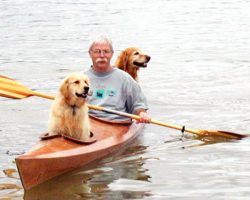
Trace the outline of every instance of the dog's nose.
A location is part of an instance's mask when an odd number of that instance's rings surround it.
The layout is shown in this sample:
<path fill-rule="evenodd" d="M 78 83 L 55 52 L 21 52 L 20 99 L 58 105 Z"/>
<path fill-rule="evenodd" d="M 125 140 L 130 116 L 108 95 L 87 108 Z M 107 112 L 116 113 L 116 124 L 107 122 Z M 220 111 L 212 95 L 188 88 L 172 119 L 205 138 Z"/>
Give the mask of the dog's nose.
<path fill-rule="evenodd" d="M 146 54 L 146 58 L 148 62 L 150 61 L 151 57 L 147 55 Z"/>
<path fill-rule="evenodd" d="M 89 87 L 87 86 L 84 87 L 84 92 L 87 93 L 88 93 L 89 89 Z"/>

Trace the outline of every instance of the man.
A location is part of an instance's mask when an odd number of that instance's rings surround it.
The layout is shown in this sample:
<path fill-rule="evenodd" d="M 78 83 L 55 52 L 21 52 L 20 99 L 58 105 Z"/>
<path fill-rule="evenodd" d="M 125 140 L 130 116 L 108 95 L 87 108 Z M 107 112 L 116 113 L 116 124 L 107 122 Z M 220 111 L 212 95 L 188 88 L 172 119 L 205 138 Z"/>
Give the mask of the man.
<path fill-rule="evenodd" d="M 148 108 L 147 104 L 146 99 L 140 87 L 137 82 L 132 79 L 130 75 L 123 71 L 111 66 L 110 62 L 113 55 L 113 49 L 112 42 L 108 38 L 100 37 L 95 40 L 91 42 L 89 49 L 89 54 L 92 60 L 93 64 L 89 70 L 84 73 L 89 76 L 90 80 L 90 86 L 93 93 L 89 98 L 89 103 L 94 105 L 98 105 L 110 109 L 135 114 L 140 116 L 139 122 L 148 123 L 150 122 L 150 118 L 146 112 Z M 104 112 L 94 110 L 90 110 L 89 114 L 99 118 L 110 120 L 119 121 L 123 121 L 129 118 L 113 114 L 108 114 Z"/>

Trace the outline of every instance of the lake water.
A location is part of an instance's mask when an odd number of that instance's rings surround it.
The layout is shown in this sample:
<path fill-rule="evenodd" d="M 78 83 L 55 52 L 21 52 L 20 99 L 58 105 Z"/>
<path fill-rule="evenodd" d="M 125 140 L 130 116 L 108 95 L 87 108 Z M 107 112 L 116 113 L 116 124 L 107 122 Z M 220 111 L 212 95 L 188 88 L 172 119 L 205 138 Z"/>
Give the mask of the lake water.
<path fill-rule="evenodd" d="M 120 51 L 126 47 L 137 46 L 147 52 L 152 58 L 147 68 L 140 70 L 140 84 L 147 97 L 150 108 L 150 115 L 154 118 L 171 124 L 184 125 L 188 128 L 224 130 L 246 134 L 250 134 L 250 14 L 249 10 L 250 2 L 246 0 L 159 0 L 155 1 L 143 0 L 133 1 L 99 0 L 95 1 L 75 0 L 0 0 L 0 74 L 14 78 L 30 88 L 48 94 L 54 95 L 62 78 L 72 71 L 79 71 L 87 69 L 91 63 L 87 52 L 89 40 L 96 34 L 105 34 L 112 38 L 115 50 L 114 61 Z M 24 192 L 14 162 L 16 156 L 26 151 L 37 142 L 39 134 L 46 132 L 49 109 L 51 101 L 36 97 L 32 97 L 21 100 L 15 100 L 0 98 L 0 152 L 1 156 L 0 169 L 0 199 L 52 200 L 75 199 L 200 199 L 250 199 L 250 138 L 237 141 L 228 141 L 211 138 L 197 138 L 191 135 L 184 136 L 178 131 L 154 125 L 147 125 L 136 143 L 123 152 L 107 159 L 87 170 L 79 170 L 61 177 L 57 180 L 30 191 Z"/>

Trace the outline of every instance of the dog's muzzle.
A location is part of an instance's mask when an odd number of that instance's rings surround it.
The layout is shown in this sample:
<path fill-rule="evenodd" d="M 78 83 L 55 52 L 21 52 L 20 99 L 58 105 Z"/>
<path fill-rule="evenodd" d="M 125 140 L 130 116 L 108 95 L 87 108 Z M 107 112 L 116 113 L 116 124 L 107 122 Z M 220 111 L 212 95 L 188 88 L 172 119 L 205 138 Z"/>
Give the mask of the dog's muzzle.
<path fill-rule="evenodd" d="M 85 85 L 83 93 L 76 93 L 76 95 L 77 97 L 86 98 L 89 92 L 89 88 L 90 87 L 86 86 Z"/>
<path fill-rule="evenodd" d="M 147 55 L 146 57 L 146 61 L 144 62 L 137 62 L 135 61 L 132 63 L 138 67 L 141 67 L 146 68 L 147 67 L 147 63 L 150 61 L 151 57 Z"/>

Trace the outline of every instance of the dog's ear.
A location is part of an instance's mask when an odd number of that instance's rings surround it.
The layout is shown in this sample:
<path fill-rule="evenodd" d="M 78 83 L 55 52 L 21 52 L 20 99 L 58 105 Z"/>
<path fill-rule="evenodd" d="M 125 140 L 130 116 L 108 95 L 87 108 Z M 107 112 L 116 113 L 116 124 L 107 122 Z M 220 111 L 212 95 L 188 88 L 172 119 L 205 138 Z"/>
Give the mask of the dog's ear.
<path fill-rule="evenodd" d="M 60 89 L 60 93 L 65 97 L 69 96 L 68 95 L 68 89 L 69 83 L 69 79 L 67 78 L 68 79 L 64 79 L 61 84 Z"/>
<path fill-rule="evenodd" d="M 126 70 L 127 66 L 128 59 L 128 55 L 126 51 L 125 50 L 121 52 L 117 59 L 115 64 L 119 69 Z"/>

